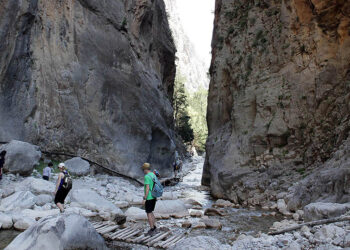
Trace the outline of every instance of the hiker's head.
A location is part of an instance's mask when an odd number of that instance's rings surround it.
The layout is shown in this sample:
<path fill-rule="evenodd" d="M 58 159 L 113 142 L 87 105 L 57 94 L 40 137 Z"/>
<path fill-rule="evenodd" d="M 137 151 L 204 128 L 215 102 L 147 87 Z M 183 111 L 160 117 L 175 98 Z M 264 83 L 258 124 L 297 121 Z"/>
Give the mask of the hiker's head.
<path fill-rule="evenodd" d="M 58 166 L 58 167 L 60 171 L 64 171 L 65 169 L 65 164 L 64 163 L 60 163 Z"/>
<path fill-rule="evenodd" d="M 3 157 L 5 156 L 7 152 L 4 150 L 2 152 L 1 150 L 0 156 Z"/>
<path fill-rule="evenodd" d="M 53 167 L 53 163 L 51 162 L 49 162 L 48 165 L 49 167 Z"/>
<path fill-rule="evenodd" d="M 144 173 L 148 173 L 151 169 L 151 167 L 150 163 L 144 163 L 142 166 L 142 168 L 144 172 Z"/>

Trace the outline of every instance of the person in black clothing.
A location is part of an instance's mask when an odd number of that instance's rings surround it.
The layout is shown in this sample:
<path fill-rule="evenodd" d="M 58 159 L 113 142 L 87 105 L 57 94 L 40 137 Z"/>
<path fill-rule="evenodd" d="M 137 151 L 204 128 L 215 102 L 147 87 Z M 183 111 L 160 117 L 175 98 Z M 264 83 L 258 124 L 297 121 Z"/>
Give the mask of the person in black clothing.
<path fill-rule="evenodd" d="M 7 152 L 5 150 L 1 152 L 0 155 L 0 180 L 2 180 L 2 173 L 3 169 L 2 171 L 5 161 L 5 156 Z"/>

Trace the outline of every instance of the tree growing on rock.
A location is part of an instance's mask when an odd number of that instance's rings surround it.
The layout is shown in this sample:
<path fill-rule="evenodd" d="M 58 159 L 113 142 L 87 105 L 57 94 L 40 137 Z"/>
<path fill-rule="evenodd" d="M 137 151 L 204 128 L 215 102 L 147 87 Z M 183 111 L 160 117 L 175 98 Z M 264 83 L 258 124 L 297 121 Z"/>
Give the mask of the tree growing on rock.
<path fill-rule="evenodd" d="M 192 142 L 194 138 L 194 135 L 193 130 L 190 123 L 191 117 L 189 116 L 188 109 L 189 103 L 188 105 L 187 95 L 184 84 L 186 80 L 185 79 L 184 77 L 179 74 L 177 74 L 175 81 L 174 93 L 173 100 L 174 115 L 175 123 L 175 128 L 176 132 L 180 135 L 184 142 L 187 143 Z"/>

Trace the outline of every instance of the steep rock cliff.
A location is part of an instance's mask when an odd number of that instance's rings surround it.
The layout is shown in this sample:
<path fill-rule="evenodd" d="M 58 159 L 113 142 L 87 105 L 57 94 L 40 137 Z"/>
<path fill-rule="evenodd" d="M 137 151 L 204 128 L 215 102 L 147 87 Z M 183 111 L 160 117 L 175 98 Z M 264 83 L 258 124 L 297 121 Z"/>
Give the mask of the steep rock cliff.
<path fill-rule="evenodd" d="M 169 28 L 163 0 L 133 0 L 111 1 L 87 0 L 59 0 L 49 1 L 27 0 L 5 0 L 0 3 L 0 140 L 18 139 L 40 145 L 42 149 L 73 152 L 88 157 L 130 176 L 140 176 L 142 173 L 139 167 L 142 162 L 150 161 L 166 175 L 171 175 L 171 169 L 167 163 L 171 162 L 175 151 L 171 100 L 175 73 L 175 48 Z"/>
<path fill-rule="evenodd" d="M 212 48 L 211 80 L 209 89 L 208 114 L 209 137 L 207 143 L 207 157 L 202 180 L 203 184 L 210 185 L 215 196 L 228 198 L 237 202 L 254 205 L 270 199 L 275 199 L 278 192 L 287 191 L 291 184 L 324 167 L 323 164 L 348 136 L 349 125 L 350 51 L 350 2 L 345 0 L 243 0 L 216 0 L 215 27 Z"/>
<path fill-rule="evenodd" d="M 207 67 L 204 61 L 200 58 L 195 49 L 195 47 L 186 33 L 183 26 L 178 9 L 177 0 L 164 0 L 169 18 L 169 23 L 177 50 L 176 57 L 177 70 L 181 76 L 185 77 L 186 80 L 185 85 L 186 88 L 189 93 L 193 93 L 201 89 L 208 89 L 209 81 L 207 74 Z"/>

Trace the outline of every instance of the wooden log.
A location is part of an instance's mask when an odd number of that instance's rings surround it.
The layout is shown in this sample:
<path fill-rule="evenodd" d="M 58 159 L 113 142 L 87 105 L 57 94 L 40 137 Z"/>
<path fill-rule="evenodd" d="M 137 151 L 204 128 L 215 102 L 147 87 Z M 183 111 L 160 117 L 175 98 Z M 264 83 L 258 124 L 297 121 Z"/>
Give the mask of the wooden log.
<path fill-rule="evenodd" d="M 159 233 L 157 233 L 154 235 L 153 235 L 148 239 L 143 241 L 144 245 L 145 244 L 154 239 L 158 237 L 161 233 L 157 232 Z"/>
<path fill-rule="evenodd" d="M 142 241 L 147 239 L 151 237 L 152 236 L 146 235 L 144 237 L 135 242 L 136 243 L 141 243 Z"/>
<path fill-rule="evenodd" d="M 119 230 L 113 233 L 111 236 L 115 236 L 116 235 L 124 232 L 128 230 L 130 230 L 130 226 L 129 228 L 124 228 L 126 229 Z"/>
<path fill-rule="evenodd" d="M 156 238 L 152 240 L 147 243 L 147 246 L 151 246 L 157 242 L 163 239 L 170 234 L 170 232 L 166 232 L 162 234 Z"/>
<path fill-rule="evenodd" d="M 326 219 L 322 220 L 314 221 L 309 222 L 300 224 L 289 228 L 274 232 L 270 232 L 267 234 L 272 235 L 276 235 L 281 234 L 299 229 L 304 226 L 312 226 L 326 224 L 345 221 L 350 221 L 350 216 L 345 216 L 347 217 L 341 217 Z"/>
<path fill-rule="evenodd" d="M 119 225 L 114 225 L 116 226 L 111 226 L 110 228 L 103 230 L 104 231 L 99 233 L 101 234 L 105 234 L 113 231 L 119 227 Z"/>
<path fill-rule="evenodd" d="M 105 225 L 103 226 L 102 226 L 96 229 L 96 231 L 105 229 L 109 227 L 111 225 Z"/>
<path fill-rule="evenodd" d="M 175 242 L 178 242 L 176 241 L 184 235 L 182 234 L 178 234 L 180 235 L 176 235 L 178 236 L 176 237 L 172 240 L 162 246 L 164 248 L 170 247 L 168 246 Z"/>
<path fill-rule="evenodd" d="M 129 238 L 134 236 L 135 235 L 139 234 L 142 230 L 138 229 L 139 230 L 134 231 L 129 234 L 124 236 L 121 238 L 119 239 L 124 240 L 125 240 Z"/>
<path fill-rule="evenodd" d="M 174 238 L 178 236 L 179 235 L 174 235 L 170 237 L 164 241 L 159 243 L 155 244 L 155 246 L 160 247 L 161 247 L 166 244 L 173 240 Z"/>
<path fill-rule="evenodd" d="M 136 230 L 134 229 L 136 228 L 131 228 L 130 230 L 126 231 L 123 233 L 117 235 L 112 238 L 113 239 L 120 239 L 124 236 Z"/>
<path fill-rule="evenodd" d="M 167 246 L 168 248 L 173 246 L 183 239 L 184 237 L 184 235 L 180 235 L 182 236 L 178 238 Z"/>
<path fill-rule="evenodd" d="M 103 222 L 105 223 L 101 223 L 100 225 L 95 226 L 95 229 L 97 229 L 105 226 L 108 225 L 108 222 Z"/>
<path fill-rule="evenodd" d="M 146 237 L 146 235 L 142 233 L 141 235 L 134 239 L 128 239 L 127 242 L 130 242 L 135 243 L 139 241 L 140 240 L 141 240 Z"/>
<path fill-rule="evenodd" d="M 113 227 L 115 226 L 108 225 L 107 226 L 102 228 L 96 229 L 97 232 L 101 234 L 106 230 L 107 230 L 112 227 Z"/>

